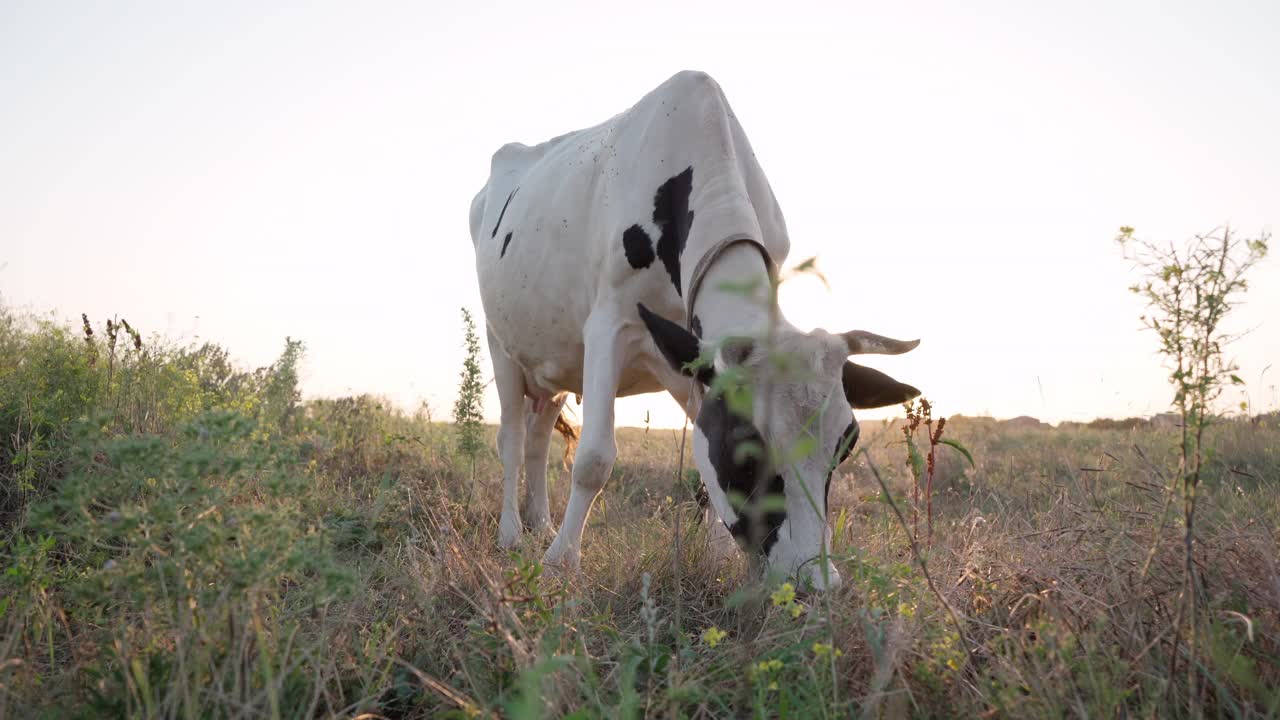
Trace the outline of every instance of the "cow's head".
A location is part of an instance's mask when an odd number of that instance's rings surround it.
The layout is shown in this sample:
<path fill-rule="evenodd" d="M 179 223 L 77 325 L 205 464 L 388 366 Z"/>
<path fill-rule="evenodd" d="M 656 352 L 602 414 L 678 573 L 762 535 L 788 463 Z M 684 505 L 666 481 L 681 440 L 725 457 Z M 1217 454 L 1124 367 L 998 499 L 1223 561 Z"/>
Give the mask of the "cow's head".
<path fill-rule="evenodd" d="M 666 361 L 704 386 L 735 386 L 737 391 L 706 393 L 694 425 L 693 454 L 714 507 L 755 566 L 785 573 L 820 588 L 837 586 L 841 580 L 834 566 L 820 567 L 824 544 L 829 548 L 830 531 L 826 521 L 828 491 L 832 472 L 852 451 L 860 430 L 852 411 L 900 404 L 919 395 L 919 391 L 876 370 L 850 362 L 848 356 L 863 353 L 898 354 L 914 349 L 919 341 L 900 341 L 860 331 L 833 334 L 820 330 L 804 333 L 788 326 L 776 332 L 771 344 L 760 338 L 729 339 L 711 348 L 687 330 L 639 305 L 640 316 Z"/>

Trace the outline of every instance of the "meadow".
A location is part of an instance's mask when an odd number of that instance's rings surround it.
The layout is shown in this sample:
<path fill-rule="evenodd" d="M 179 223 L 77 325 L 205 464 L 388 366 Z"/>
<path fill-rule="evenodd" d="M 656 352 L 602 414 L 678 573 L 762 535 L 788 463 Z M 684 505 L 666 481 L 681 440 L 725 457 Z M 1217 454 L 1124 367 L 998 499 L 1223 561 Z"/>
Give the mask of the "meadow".
<path fill-rule="evenodd" d="M 622 428 L 618 462 L 585 531 L 582 573 L 560 577 L 537 563 L 550 538 L 529 536 L 510 554 L 496 547 L 501 472 L 490 426 L 473 470 L 439 408 L 409 413 L 369 396 L 302 400 L 297 384 L 305 347 L 289 339 L 275 364 L 250 371 L 217 345 L 181 346 L 99 317 L 73 328 L 0 309 L 0 717 L 364 718 L 705 717 L 1276 717 L 1280 712 L 1280 425 L 1277 414 L 1214 419 L 1198 501 L 1195 554 L 1202 618 L 1198 648 L 1190 652 L 1183 608 L 1183 529 L 1175 480 L 1180 430 L 1135 420 L 1049 427 L 953 416 L 945 427 L 973 456 L 939 447 L 933 476 L 931 534 L 900 421 L 864 421 L 858 451 L 837 472 L 831 489 L 832 555 L 846 584 L 824 595 L 749 579 L 741 559 L 717 565 L 706 552 L 692 469 L 679 476 L 679 430 Z M 557 436 L 549 470 L 553 519 L 558 519 L 568 494 L 568 476 Z M 946 397 L 935 393 L 935 414 L 946 414 Z"/>

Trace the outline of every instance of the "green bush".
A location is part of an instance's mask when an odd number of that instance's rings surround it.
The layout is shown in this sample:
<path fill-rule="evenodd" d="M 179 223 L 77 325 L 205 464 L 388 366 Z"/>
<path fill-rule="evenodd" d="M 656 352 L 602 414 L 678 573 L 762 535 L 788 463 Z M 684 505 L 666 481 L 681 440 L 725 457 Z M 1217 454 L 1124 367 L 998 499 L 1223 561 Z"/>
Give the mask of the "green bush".
<path fill-rule="evenodd" d="M 350 592 L 353 574 L 339 563 L 326 524 L 301 501 L 311 481 L 287 447 L 264 442 L 253 420 L 229 411 L 210 411 L 185 426 L 176 441 L 162 435 L 106 437 L 95 422 L 80 426 L 73 468 L 49 497 L 31 505 L 22 538 L 4 579 L 4 596 L 18 599 L 11 608 L 9 629 L 31 642 L 47 641 L 67 626 L 110 653 L 80 669 L 97 680 L 84 688 L 100 711 L 149 714 L 160 709 L 190 711 L 205 706 L 195 689 L 209 687 L 235 663 L 246 664 L 246 692 L 261 692 L 287 671 L 275 654 L 285 639 L 270 629 L 305 619 L 307 611 Z M 51 650 L 40 669 L 46 673 L 76 659 Z M 252 636 L 255 651 L 249 658 L 237 657 Z M 178 687 L 192 689 L 192 695 L 173 695 Z M 262 624 L 246 630 L 245 622 Z"/>

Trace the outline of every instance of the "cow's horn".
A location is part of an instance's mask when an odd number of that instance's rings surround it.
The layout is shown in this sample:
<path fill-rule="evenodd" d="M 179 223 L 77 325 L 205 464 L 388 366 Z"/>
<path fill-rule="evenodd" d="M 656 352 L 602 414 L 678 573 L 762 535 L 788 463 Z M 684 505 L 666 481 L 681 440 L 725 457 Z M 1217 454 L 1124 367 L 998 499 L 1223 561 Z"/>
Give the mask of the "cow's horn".
<path fill-rule="evenodd" d="M 886 354 L 893 355 L 905 353 L 913 349 L 919 345 L 919 340 L 904 341 L 886 337 L 865 331 L 856 330 L 843 333 L 842 336 L 846 343 L 850 355 L 867 354 Z"/>

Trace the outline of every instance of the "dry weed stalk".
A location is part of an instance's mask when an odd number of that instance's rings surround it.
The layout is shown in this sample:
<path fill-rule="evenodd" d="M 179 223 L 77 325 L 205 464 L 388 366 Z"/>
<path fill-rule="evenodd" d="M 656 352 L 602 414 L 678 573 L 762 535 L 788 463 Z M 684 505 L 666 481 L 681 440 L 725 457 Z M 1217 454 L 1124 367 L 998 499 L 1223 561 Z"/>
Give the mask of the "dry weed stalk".
<path fill-rule="evenodd" d="M 929 588 L 945 609 L 954 626 L 969 662 L 969 668 L 976 668 L 976 661 L 959 614 L 936 585 L 928 569 L 927 562 L 920 549 L 915 537 L 898 507 L 865 446 L 860 452 L 865 458 L 870 469 L 880 487 L 884 497 L 907 535 L 913 557 L 919 566 Z"/>
<path fill-rule="evenodd" d="M 932 416 L 933 405 L 926 398 L 920 397 L 918 410 L 914 400 L 904 404 L 906 420 L 902 430 L 908 450 L 907 465 L 912 472 L 913 533 L 918 536 L 918 519 L 920 500 L 920 482 L 925 481 L 926 529 L 926 547 L 932 547 L 933 535 L 933 488 L 936 471 L 937 448 L 941 445 L 948 445 L 961 452 L 972 465 L 973 461 L 971 453 L 959 441 L 942 438 L 947 421 L 945 417 L 934 420 Z M 922 459 L 914 441 L 914 434 L 921 425 L 925 426 L 929 448 L 927 456 Z"/>

